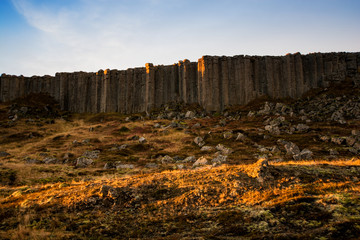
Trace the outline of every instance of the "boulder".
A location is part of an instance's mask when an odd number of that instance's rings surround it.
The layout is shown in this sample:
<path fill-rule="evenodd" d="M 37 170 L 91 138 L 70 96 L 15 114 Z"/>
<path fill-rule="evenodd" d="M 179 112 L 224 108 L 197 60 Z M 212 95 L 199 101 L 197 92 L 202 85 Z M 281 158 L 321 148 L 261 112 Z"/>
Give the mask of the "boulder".
<path fill-rule="evenodd" d="M 182 161 L 186 163 L 187 162 L 195 162 L 196 161 L 196 157 L 194 156 L 190 156 L 186 158 Z"/>
<path fill-rule="evenodd" d="M 234 136 L 233 135 L 232 131 L 226 131 L 228 132 L 224 132 L 223 135 L 224 139 L 230 139 Z"/>
<path fill-rule="evenodd" d="M 208 160 L 204 157 L 200 157 L 193 165 L 193 167 L 196 167 L 206 165 L 208 164 Z"/>
<path fill-rule="evenodd" d="M 80 168 L 85 168 L 92 164 L 94 162 L 93 159 L 89 158 L 82 156 L 84 157 L 80 157 L 76 159 L 76 162 L 75 167 Z"/>
<path fill-rule="evenodd" d="M 117 166 L 116 164 L 116 169 L 133 169 L 136 167 L 132 164 L 118 164 Z"/>
<path fill-rule="evenodd" d="M 229 155 L 229 154 L 233 153 L 233 150 L 230 148 L 225 147 L 223 144 L 218 144 L 215 148 L 217 149 L 215 150 L 221 151 L 221 153 L 225 155 Z"/>
<path fill-rule="evenodd" d="M 265 125 L 265 130 L 274 135 L 280 135 L 280 130 L 278 126 L 272 125 L 267 125 L 266 127 Z"/>
<path fill-rule="evenodd" d="M 47 157 L 42 161 L 46 164 L 57 164 L 62 162 L 57 159 L 58 158 L 53 157 Z"/>
<path fill-rule="evenodd" d="M 241 141 L 242 142 L 246 141 L 247 137 L 242 133 L 238 133 L 237 138 L 236 136 L 236 141 Z"/>
<path fill-rule="evenodd" d="M 146 143 L 147 142 L 146 138 L 142 137 L 139 138 L 139 143 L 142 144 Z"/>
<path fill-rule="evenodd" d="M 227 158 L 228 157 L 220 154 L 218 155 L 210 161 L 213 163 L 220 164 L 221 164 L 226 162 Z"/>
<path fill-rule="evenodd" d="M 352 130 L 351 134 L 355 136 L 360 136 L 360 130 Z"/>
<path fill-rule="evenodd" d="M 309 130 L 309 126 L 305 124 L 299 124 L 295 127 L 297 131 L 302 132 L 307 132 Z"/>
<path fill-rule="evenodd" d="M 171 157 L 167 155 L 163 157 L 162 157 L 160 161 L 161 161 L 162 164 L 170 164 L 175 162 L 175 160 Z"/>
<path fill-rule="evenodd" d="M 203 147 L 205 144 L 205 143 L 202 137 L 197 137 L 194 139 L 194 143 L 198 145 L 199 147 Z"/>
<path fill-rule="evenodd" d="M 292 142 L 287 142 L 284 146 L 287 152 L 287 154 L 294 155 L 296 155 L 300 153 L 300 150 L 298 146 Z"/>
<path fill-rule="evenodd" d="M 341 145 L 345 143 L 345 138 L 341 137 L 331 137 L 331 142 L 336 144 Z"/>
<path fill-rule="evenodd" d="M 214 149 L 214 148 L 210 146 L 204 146 L 199 150 L 202 151 L 206 151 L 204 152 L 209 151 L 215 150 Z"/>
<path fill-rule="evenodd" d="M 187 111 L 185 115 L 185 118 L 191 119 L 195 118 L 196 114 L 195 113 L 191 111 Z"/>
<path fill-rule="evenodd" d="M 88 151 L 84 152 L 82 156 L 86 158 L 93 159 L 97 159 L 99 156 L 100 152 L 99 150 L 96 150 L 92 151 Z"/>
<path fill-rule="evenodd" d="M 308 149 L 304 149 L 298 154 L 293 155 L 293 159 L 296 160 L 308 160 L 312 159 L 313 152 Z"/>

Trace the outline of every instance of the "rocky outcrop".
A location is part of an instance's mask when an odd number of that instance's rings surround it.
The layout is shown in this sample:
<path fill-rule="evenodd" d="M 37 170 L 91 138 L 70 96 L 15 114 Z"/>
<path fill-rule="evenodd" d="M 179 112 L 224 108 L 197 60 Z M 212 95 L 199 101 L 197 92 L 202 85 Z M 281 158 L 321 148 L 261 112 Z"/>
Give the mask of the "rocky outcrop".
<path fill-rule="evenodd" d="M 32 93 L 47 93 L 54 97 L 59 102 L 62 109 L 80 113 L 85 112 L 109 112 L 132 113 L 149 111 L 170 102 L 198 103 L 208 111 L 222 111 L 225 107 L 233 105 L 243 105 L 260 96 L 267 95 L 274 98 L 282 98 L 286 97 L 297 98 L 310 89 L 320 87 L 326 87 L 333 83 L 339 83 L 347 78 L 352 80 L 355 86 L 360 86 L 360 53 L 318 53 L 303 55 L 297 53 L 276 57 L 245 56 L 241 55 L 232 57 L 203 56 L 197 63 L 187 60 L 181 61 L 177 64 L 166 66 L 155 66 L 149 62 L 144 68 L 138 68 L 123 70 L 101 70 L 96 73 L 77 72 L 71 73 L 58 73 L 54 76 L 36 76 L 30 77 L 14 76 L 3 74 L 0 79 L 0 102 L 7 102 Z"/>

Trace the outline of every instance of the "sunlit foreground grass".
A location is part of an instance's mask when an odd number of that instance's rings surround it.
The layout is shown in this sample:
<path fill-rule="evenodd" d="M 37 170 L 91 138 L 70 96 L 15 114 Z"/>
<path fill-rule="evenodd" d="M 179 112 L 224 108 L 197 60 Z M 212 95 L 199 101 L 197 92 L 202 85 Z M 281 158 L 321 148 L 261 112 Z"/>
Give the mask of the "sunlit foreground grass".
<path fill-rule="evenodd" d="M 360 159 L 351 160 L 285 162 L 271 163 L 265 172 L 265 181 L 258 181 L 259 163 L 244 165 L 223 166 L 214 168 L 205 168 L 193 170 L 169 171 L 118 178 L 103 177 L 93 180 L 14 188 L 0 188 L 3 195 L 0 201 L 3 218 L 10 211 L 18 221 L 13 230 L 9 225 L 9 218 L 2 224 L 3 233 L 16 238 L 20 230 L 25 228 L 37 236 L 44 235 L 44 231 L 61 238 L 68 236 L 86 237 L 90 234 L 99 234 L 103 237 L 119 234 L 124 237 L 171 236 L 185 237 L 192 234 L 199 235 L 223 236 L 242 235 L 254 238 L 254 233 L 269 235 L 269 231 L 280 234 L 289 230 L 289 223 L 297 231 L 301 229 L 310 237 L 308 230 L 325 231 L 324 228 L 333 228 L 334 233 L 330 232 L 330 239 L 340 234 L 337 225 L 351 222 L 352 233 L 360 229 L 359 201 L 360 191 L 359 175 Z M 238 226 L 236 231 L 226 228 L 227 220 L 230 227 Z M 291 216 L 292 211 L 299 211 L 298 216 Z M 24 224 L 24 217 L 19 213 L 26 213 L 27 219 Z M 194 229 L 190 222 L 196 223 L 199 227 Z M 130 227 L 134 224 L 140 224 L 139 228 Z M 53 219 L 49 222 L 44 222 L 44 218 Z M 313 214 L 309 220 L 306 214 Z M 104 224 L 103 228 L 95 224 Z M 179 220 L 184 225 L 178 226 Z M 283 209 L 286 213 L 276 210 Z M 288 206 L 298 206 L 293 208 Z"/>

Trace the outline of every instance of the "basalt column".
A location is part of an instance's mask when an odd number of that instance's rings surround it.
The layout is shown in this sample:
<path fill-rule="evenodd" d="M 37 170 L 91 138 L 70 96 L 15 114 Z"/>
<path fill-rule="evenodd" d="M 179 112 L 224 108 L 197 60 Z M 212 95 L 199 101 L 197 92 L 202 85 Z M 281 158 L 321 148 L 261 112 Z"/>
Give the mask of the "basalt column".
<path fill-rule="evenodd" d="M 154 108 L 155 104 L 155 69 L 153 65 L 154 64 L 148 63 L 146 65 L 146 73 L 145 92 L 145 101 L 146 111 L 149 111 Z"/>

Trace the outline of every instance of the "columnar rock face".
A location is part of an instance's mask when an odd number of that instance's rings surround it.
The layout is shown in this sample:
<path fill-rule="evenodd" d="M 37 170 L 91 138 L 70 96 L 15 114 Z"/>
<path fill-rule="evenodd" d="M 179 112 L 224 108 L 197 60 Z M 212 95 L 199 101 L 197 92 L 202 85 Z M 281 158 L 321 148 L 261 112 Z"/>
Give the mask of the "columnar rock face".
<path fill-rule="evenodd" d="M 101 70 L 96 73 L 77 72 L 71 73 L 58 73 L 54 76 L 36 76 L 30 77 L 14 76 L 3 74 L 0 79 L 0 102 L 7 102 L 32 93 L 47 93 L 54 97 L 59 102 L 62 109 L 80 113 L 85 112 L 109 112 L 132 113 L 149 111 L 170 102 L 198 103 L 208 111 L 221 111 L 230 105 L 243 105 L 260 96 L 267 95 L 274 98 L 281 98 L 286 97 L 297 98 L 310 89 L 320 87 L 325 87 L 332 83 L 338 83 L 348 78 L 353 80 L 355 84 L 360 85 L 360 53 L 318 53 L 303 55 L 298 53 L 277 57 L 267 56 L 263 57 L 242 55 L 231 57 L 204 56 L 196 62 L 185 60 L 171 66 L 155 66 L 149 62 L 144 68 L 138 68 L 123 70 Z"/>

